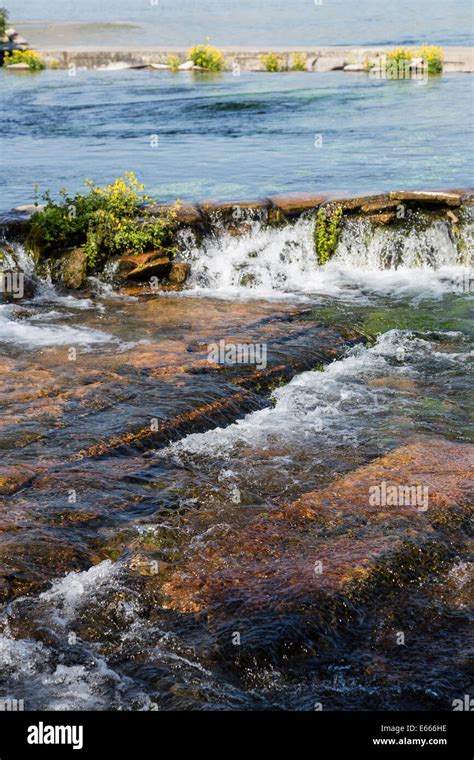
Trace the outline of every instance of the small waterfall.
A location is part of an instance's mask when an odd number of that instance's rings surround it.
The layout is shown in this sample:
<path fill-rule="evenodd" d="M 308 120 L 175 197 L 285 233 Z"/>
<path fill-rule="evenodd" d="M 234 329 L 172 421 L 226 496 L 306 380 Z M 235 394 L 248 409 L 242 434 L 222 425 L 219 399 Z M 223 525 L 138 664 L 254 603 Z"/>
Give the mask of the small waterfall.
<path fill-rule="evenodd" d="M 467 255 L 470 247 L 471 259 L 474 248 L 472 239 L 474 226 L 473 222 L 466 223 L 461 227 L 458 240 L 454 235 L 451 226 L 446 220 L 438 219 L 427 225 L 413 223 L 410 227 L 386 226 L 374 227 L 368 219 L 347 221 L 342 229 L 335 260 L 350 267 L 374 269 L 396 269 L 400 267 L 417 268 L 427 267 L 437 269 L 443 266 L 453 266 L 467 262 Z"/>
<path fill-rule="evenodd" d="M 417 281 L 425 284 L 430 281 L 437 286 L 444 281 L 448 290 L 472 262 L 474 247 L 474 221 L 470 219 L 459 226 L 455 234 L 448 221 L 438 218 L 427 220 L 421 215 L 402 227 L 398 225 L 378 226 L 363 218 L 344 220 L 336 252 L 330 263 L 323 267 L 318 265 L 314 245 L 314 219 L 304 218 L 282 227 L 273 227 L 254 221 L 238 236 L 222 227 L 199 243 L 188 235 L 182 239 L 183 254 L 192 264 L 189 286 L 192 291 L 224 296 L 269 297 L 286 293 L 300 294 L 321 293 L 337 296 L 344 280 L 346 286 L 354 287 L 354 277 L 365 279 L 369 283 L 413 281 L 413 270 L 418 269 Z"/>

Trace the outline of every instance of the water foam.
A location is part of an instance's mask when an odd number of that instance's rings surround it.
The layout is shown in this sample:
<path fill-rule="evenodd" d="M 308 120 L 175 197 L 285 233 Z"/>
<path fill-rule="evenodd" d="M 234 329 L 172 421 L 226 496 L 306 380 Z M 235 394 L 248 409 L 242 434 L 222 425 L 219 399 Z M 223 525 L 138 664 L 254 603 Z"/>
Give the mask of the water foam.
<path fill-rule="evenodd" d="M 373 347 L 359 345 L 349 350 L 346 357 L 331 364 L 322 371 L 307 371 L 297 376 L 287 385 L 277 389 L 272 394 L 273 406 L 249 414 L 228 427 L 213 429 L 205 433 L 192 434 L 156 454 L 159 458 L 170 456 L 180 465 L 187 455 L 230 458 L 240 446 L 264 449 L 283 442 L 289 443 L 291 448 L 316 444 L 322 449 L 330 449 L 348 443 L 354 447 L 384 426 L 391 411 L 401 415 L 404 404 L 412 402 L 404 398 L 403 393 L 384 385 L 383 378 L 399 379 L 401 388 L 406 383 L 416 383 L 427 359 L 439 363 L 439 369 L 445 368 L 452 358 L 452 354 L 434 353 L 430 341 L 401 330 L 392 330 L 380 336 Z"/>
<path fill-rule="evenodd" d="M 207 238 L 198 245 L 183 240 L 185 255 L 193 262 L 187 295 L 209 295 L 222 298 L 279 298 L 291 295 L 302 297 L 329 296 L 346 300 L 368 299 L 371 294 L 385 294 L 397 297 L 436 298 L 450 292 L 458 292 L 460 283 L 470 274 L 468 256 L 471 251 L 472 223 L 464 225 L 462 233 L 466 254 L 461 258 L 447 223 L 439 220 L 424 228 L 415 225 L 408 233 L 389 227 L 374 227 L 367 221 L 346 223 L 340 237 L 336 254 L 330 263 L 322 267 L 317 264 L 314 248 L 314 220 L 301 219 L 281 228 L 268 228 L 254 221 L 246 234 L 236 238 L 222 229 L 218 235 Z"/>

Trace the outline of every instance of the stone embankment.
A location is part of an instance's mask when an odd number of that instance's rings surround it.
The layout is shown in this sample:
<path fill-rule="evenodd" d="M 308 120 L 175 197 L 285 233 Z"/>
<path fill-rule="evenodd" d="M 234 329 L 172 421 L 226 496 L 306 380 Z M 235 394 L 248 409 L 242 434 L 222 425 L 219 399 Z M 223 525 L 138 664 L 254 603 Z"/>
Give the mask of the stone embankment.
<path fill-rule="evenodd" d="M 363 70 L 368 60 L 385 55 L 393 47 L 365 47 L 353 48 L 337 46 L 327 47 L 281 48 L 277 50 L 236 48 L 222 50 L 224 56 L 226 69 L 235 73 L 253 71 L 265 71 L 261 57 L 271 52 L 278 56 L 281 69 L 291 69 L 294 53 L 300 53 L 306 57 L 306 67 L 308 71 L 324 72 L 338 70 L 345 70 L 351 72 Z M 122 65 L 126 67 L 154 67 L 166 69 L 169 56 L 177 56 L 184 65 L 188 58 L 186 48 L 178 48 L 128 49 L 108 47 L 95 48 L 83 47 L 74 47 L 66 50 L 47 48 L 39 50 L 43 59 L 63 68 L 73 66 L 90 69 Z M 457 72 L 474 73 L 474 48 L 447 46 L 443 48 L 444 57 L 443 70 L 447 73 Z"/>

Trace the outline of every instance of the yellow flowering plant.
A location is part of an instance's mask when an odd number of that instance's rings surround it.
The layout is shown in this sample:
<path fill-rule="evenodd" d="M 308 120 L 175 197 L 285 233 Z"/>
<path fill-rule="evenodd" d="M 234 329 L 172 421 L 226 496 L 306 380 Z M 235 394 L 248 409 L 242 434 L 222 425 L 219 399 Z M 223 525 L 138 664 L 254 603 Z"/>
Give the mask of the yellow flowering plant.
<path fill-rule="evenodd" d="M 38 52 L 31 50 L 14 50 L 11 52 L 6 51 L 4 55 L 3 66 L 6 67 L 15 64 L 23 63 L 28 65 L 30 70 L 35 71 L 41 70 L 45 68 L 45 64 Z"/>
<path fill-rule="evenodd" d="M 42 197 L 46 202 L 45 208 L 34 215 L 26 246 L 37 255 L 47 254 L 72 246 L 84 246 L 90 271 L 113 255 L 136 254 L 159 247 L 169 251 L 173 218 L 172 212 L 158 218 L 150 214 L 146 204 L 152 199 L 145 193 L 145 186 L 138 181 L 133 172 L 126 172 L 124 176 L 103 187 L 97 186 L 91 179 L 85 182 L 88 192 L 71 196 L 64 190 L 60 191 L 61 201 L 55 202 L 48 191 Z"/>
<path fill-rule="evenodd" d="M 223 71 L 225 64 L 223 54 L 218 49 L 207 44 L 202 44 L 191 48 L 188 53 L 189 57 L 193 62 L 195 66 L 201 67 L 210 71 Z"/>

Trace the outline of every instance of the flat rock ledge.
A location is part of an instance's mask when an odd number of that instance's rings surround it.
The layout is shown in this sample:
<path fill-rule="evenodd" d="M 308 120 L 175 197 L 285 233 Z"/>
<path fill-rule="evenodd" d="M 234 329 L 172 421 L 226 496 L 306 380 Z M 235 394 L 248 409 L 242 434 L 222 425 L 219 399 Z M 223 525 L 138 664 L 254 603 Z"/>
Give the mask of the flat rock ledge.
<path fill-rule="evenodd" d="M 366 47 L 326 46 L 290 48 L 286 47 L 271 50 L 267 49 L 222 48 L 226 70 L 235 72 L 263 72 L 265 68 L 261 57 L 271 52 L 277 54 L 282 70 L 291 69 L 295 52 L 305 57 L 306 70 L 321 73 L 336 71 L 347 71 L 349 76 L 355 73 L 365 74 L 367 61 L 382 56 L 397 46 L 387 46 Z M 120 49 L 105 46 L 99 49 L 87 47 L 72 47 L 66 50 L 56 49 L 40 49 L 40 54 L 46 61 L 52 60 L 60 67 L 66 68 L 72 65 L 81 68 L 150 68 L 158 72 L 167 70 L 169 56 L 177 56 L 181 63 L 181 72 L 191 71 L 195 68 L 188 62 L 188 52 L 186 48 L 172 48 L 156 47 L 148 49 Z M 467 73 L 474 72 L 474 51 L 472 47 L 450 46 L 443 46 L 444 60 L 443 69 L 445 73 Z"/>

